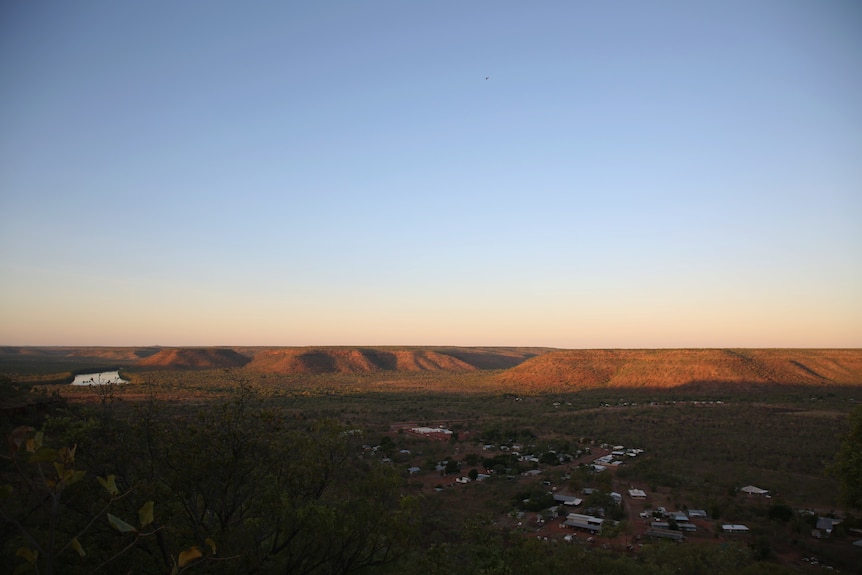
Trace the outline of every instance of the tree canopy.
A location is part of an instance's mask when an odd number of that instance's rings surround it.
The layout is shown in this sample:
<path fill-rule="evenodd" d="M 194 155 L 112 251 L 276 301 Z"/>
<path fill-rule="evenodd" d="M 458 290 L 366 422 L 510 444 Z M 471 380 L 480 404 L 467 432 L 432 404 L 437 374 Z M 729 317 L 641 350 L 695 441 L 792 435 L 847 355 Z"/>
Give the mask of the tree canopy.
<path fill-rule="evenodd" d="M 841 482 L 841 500 L 845 504 L 856 509 L 862 509 L 862 406 L 858 406 L 850 416 L 850 427 L 836 456 L 832 470 Z"/>

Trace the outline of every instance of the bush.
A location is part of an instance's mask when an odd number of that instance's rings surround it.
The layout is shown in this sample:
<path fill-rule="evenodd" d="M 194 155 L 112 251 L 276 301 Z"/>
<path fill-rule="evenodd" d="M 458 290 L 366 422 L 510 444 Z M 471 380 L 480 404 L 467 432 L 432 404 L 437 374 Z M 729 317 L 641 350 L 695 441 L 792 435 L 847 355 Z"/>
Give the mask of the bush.
<path fill-rule="evenodd" d="M 792 508 L 788 505 L 779 503 L 771 506 L 768 511 L 768 517 L 772 520 L 785 523 L 791 520 L 795 514 Z"/>

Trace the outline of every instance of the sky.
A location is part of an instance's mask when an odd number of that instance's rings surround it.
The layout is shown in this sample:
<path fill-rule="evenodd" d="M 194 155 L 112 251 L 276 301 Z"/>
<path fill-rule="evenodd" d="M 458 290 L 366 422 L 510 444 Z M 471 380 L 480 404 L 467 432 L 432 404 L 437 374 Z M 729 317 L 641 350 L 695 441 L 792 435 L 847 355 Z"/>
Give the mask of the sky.
<path fill-rule="evenodd" d="M 543 346 L 565 348 L 759 347 L 862 347 L 862 5 L 854 0 L 607 1 L 364 1 L 290 2 L 187 0 L 44 2 L 10 0 L 0 4 L 0 345 L 206 346 L 415 345 Z"/>

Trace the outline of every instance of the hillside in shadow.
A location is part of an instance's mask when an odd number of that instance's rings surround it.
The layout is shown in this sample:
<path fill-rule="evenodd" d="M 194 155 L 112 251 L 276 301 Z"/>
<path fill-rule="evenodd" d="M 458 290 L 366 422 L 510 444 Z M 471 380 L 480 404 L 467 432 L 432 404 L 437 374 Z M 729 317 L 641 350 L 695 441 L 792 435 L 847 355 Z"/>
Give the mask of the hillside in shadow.
<path fill-rule="evenodd" d="M 167 348 L 138 361 L 135 366 L 144 368 L 179 369 L 197 369 L 230 368 L 241 367 L 249 363 L 250 359 L 246 356 L 228 348 Z"/>
<path fill-rule="evenodd" d="M 327 373 L 360 374 L 395 371 L 420 372 L 460 372 L 476 370 L 476 367 L 451 355 L 423 349 L 408 349 L 394 350 L 375 348 L 289 348 L 264 350 L 256 354 L 247 367 L 248 370 L 265 373 L 292 374 L 312 374 Z"/>

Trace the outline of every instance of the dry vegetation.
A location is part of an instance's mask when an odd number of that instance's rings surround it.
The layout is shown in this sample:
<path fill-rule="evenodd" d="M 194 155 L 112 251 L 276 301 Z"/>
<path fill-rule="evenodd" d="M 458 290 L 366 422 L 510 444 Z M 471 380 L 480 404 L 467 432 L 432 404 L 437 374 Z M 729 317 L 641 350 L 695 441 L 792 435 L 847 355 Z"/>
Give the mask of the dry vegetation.
<path fill-rule="evenodd" d="M 142 362 L 136 352 L 113 354 L 100 350 L 0 350 L 0 374 L 30 373 L 4 385 L 30 400 L 14 404 L 0 397 L 0 406 L 10 413 L 7 430 L 23 422 L 40 427 L 45 414 L 67 433 L 124 433 L 123 438 L 102 443 L 70 436 L 98 470 L 140 460 L 131 448 L 144 437 L 129 426 L 151 417 L 165 425 L 167 447 L 199 436 L 174 430 L 177 425 L 198 426 L 201 413 L 221 418 L 240 390 L 252 391 L 256 400 L 279 417 L 268 419 L 249 417 L 248 438 L 270 443 L 270 432 L 258 434 L 256 425 L 271 422 L 304 438 L 314 422 L 333 421 L 342 429 L 362 431 L 350 440 L 380 449 L 357 448 L 354 453 L 362 470 L 391 470 L 401 478 L 391 484 L 400 496 L 416 496 L 420 543 L 411 544 L 409 556 L 380 573 L 475 573 L 468 567 L 484 560 L 510 565 L 523 560 L 523 572 L 571 573 L 571 565 L 594 563 L 587 573 L 721 573 L 806 573 L 800 557 L 816 555 L 848 572 L 855 561 L 847 534 L 823 542 L 810 536 L 811 526 L 799 512 L 783 524 L 769 517 L 772 506 L 840 513 L 837 480 L 825 473 L 847 428 L 848 414 L 862 401 L 862 350 L 556 350 L 521 348 L 320 348 L 214 348 L 164 349 Z M 622 492 L 634 485 L 647 491 L 650 506 L 708 509 L 711 518 L 683 546 L 646 545 L 633 556 L 617 553 L 629 538 L 599 538 L 615 548 L 605 553 L 599 543 L 555 547 L 552 557 L 536 540 L 536 523 L 511 519 L 522 493 L 545 493 L 547 480 L 563 493 L 578 493 L 584 486 Z M 567 464 L 514 462 L 510 479 L 503 475 L 482 483 L 456 485 L 453 478 L 484 466 L 484 460 L 504 454 L 501 445 L 519 443 L 526 454 L 575 453 L 588 448 L 600 454 L 605 443 L 644 448 L 646 453 L 616 470 L 595 475 L 573 461 Z M 85 367 L 119 366 L 130 384 L 104 388 L 74 387 L 39 378 L 64 368 L 79 372 Z M 216 442 L 201 434 L 206 450 L 190 443 L 185 453 L 204 454 L 191 464 L 205 478 L 218 471 L 227 474 L 224 485 L 250 487 L 229 475 L 238 468 L 260 468 L 263 487 L 270 469 L 256 455 L 240 465 L 211 466 L 209 453 Z M 414 425 L 446 426 L 457 433 L 443 442 L 405 432 Z M 750 524 L 753 534 L 745 538 L 720 536 L 716 525 L 724 521 Z M 759 500 L 742 497 L 735 490 L 748 483 L 768 488 L 776 498 Z M 278 446 L 272 461 L 292 461 L 295 437 Z M 450 476 L 435 470 L 436 463 L 456 459 L 460 469 Z M 716 567 L 729 547 L 741 549 L 739 562 Z M 178 489 L 160 495 L 158 512 L 167 514 L 166 500 L 186 493 Z M 645 530 L 632 506 L 628 530 Z M 530 478 L 520 475 L 532 466 L 542 469 L 542 476 Z M 560 539 L 563 534 L 549 527 L 541 534 Z M 229 429 L 215 418 L 211 433 Z M 367 516 L 339 510 L 337 517 Z M 329 539 L 310 530 L 310 540 Z M 848 516 L 846 527 L 861 525 Z M 347 479 L 366 478 L 358 472 Z"/>
<path fill-rule="evenodd" d="M 745 387 L 756 384 L 823 385 L 856 385 L 862 382 L 862 350 L 728 349 L 683 349 L 679 350 L 572 350 L 552 352 L 529 360 L 499 375 L 500 383 L 521 385 L 526 390 L 571 390 L 607 387 L 621 388 L 636 387 L 663 388 L 697 384 L 719 384 L 732 387 Z"/>

